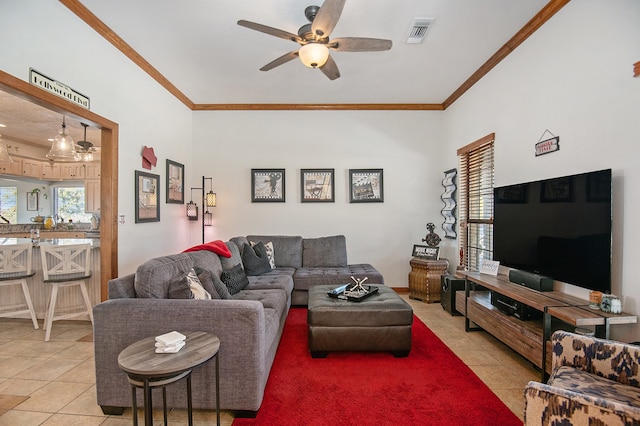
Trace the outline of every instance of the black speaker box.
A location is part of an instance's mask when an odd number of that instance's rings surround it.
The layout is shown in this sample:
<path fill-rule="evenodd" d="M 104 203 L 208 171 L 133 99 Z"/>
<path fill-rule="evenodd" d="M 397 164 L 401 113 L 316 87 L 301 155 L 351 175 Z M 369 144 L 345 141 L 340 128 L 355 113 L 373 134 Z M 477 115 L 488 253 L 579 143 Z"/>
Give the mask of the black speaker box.
<path fill-rule="evenodd" d="M 553 291 L 553 280 L 550 278 L 532 273 L 512 269 L 509 272 L 509 280 L 514 283 L 519 284 L 532 289 L 543 292 L 548 291 Z"/>
<path fill-rule="evenodd" d="M 443 309 L 450 313 L 452 316 L 461 315 L 455 308 L 455 303 L 456 291 L 465 290 L 465 280 L 457 278 L 451 275 L 441 275 L 441 305 Z"/>

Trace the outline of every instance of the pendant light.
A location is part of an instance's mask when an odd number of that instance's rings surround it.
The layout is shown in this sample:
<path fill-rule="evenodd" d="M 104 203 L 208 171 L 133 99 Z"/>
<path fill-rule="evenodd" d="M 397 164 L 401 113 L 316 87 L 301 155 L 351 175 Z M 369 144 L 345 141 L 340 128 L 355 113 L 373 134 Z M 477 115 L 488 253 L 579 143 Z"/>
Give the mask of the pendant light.
<path fill-rule="evenodd" d="M 71 161 L 80 161 L 80 158 L 75 149 L 75 144 L 73 140 L 66 130 L 66 125 L 64 115 L 63 120 L 62 127 L 58 135 L 53 139 L 51 149 L 46 156 L 46 158 L 52 161 L 70 162 Z"/>
<path fill-rule="evenodd" d="M 88 124 L 84 123 L 80 123 L 84 128 L 84 137 L 82 141 L 77 142 L 77 144 L 80 148 L 78 150 L 80 157 L 82 161 L 89 162 L 93 161 L 93 143 L 86 140 L 87 138 L 86 136 Z"/>

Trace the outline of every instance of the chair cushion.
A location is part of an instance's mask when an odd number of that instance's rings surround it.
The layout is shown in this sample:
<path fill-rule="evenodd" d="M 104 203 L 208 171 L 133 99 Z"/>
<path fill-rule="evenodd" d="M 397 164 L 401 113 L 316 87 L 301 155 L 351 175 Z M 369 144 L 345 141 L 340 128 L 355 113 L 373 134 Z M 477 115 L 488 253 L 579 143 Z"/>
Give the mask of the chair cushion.
<path fill-rule="evenodd" d="M 553 372 L 548 382 L 550 386 L 589 395 L 593 397 L 618 402 L 625 405 L 640 406 L 640 389 L 598 376 L 573 367 L 561 366 Z"/>

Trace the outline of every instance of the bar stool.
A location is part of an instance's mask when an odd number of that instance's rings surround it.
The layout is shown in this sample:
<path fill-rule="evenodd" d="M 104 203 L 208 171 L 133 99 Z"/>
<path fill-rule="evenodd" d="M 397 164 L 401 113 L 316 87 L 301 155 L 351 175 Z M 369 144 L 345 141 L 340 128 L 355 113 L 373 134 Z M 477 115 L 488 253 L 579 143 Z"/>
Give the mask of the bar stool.
<path fill-rule="evenodd" d="M 55 245 L 41 243 L 40 248 L 44 283 L 52 283 L 51 294 L 44 323 L 45 335 L 45 341 L 49 341 L 53 321 L 71 318 L 83 315 L 88 315 L 93 325 L 93 316 L 91 304 L 89 299 L 85 280 L 91 277 L 89 256 L 91 248 L 90 244 Z M 71 288 L 79 287 L 85 305 L 66 307 L 60 315 L 55 315 L 58 291 L 61 288 Z M 83 311 L 76 311 L 81 307 Z"/>
<path fill-rule="evenodd" d="M 32 266 L 32 243 L 5 245 L 0 246 L 0 287 L 19 286 L 21 287 L 25 303 L 2 306 L 0 308 L 0 317 L 13 317 L 17 315 L 30 314 L 35 329 L 39 328 L 32 301 L 27 284 L 27 279 L 35 275 Z"/>

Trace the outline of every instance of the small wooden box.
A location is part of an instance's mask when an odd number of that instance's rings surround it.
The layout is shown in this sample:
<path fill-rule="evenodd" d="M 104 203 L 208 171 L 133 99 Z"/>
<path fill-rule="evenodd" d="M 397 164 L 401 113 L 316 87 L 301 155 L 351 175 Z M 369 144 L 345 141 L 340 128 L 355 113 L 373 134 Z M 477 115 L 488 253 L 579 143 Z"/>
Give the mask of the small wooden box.
<path fill-rule="evenodd" d="M 419 300 L 429 303 L 440 302 L 441 294 L 441 276 L 447 274 L 448 264 L 448 260 L 444 259 L 436 260 L 430 260 L 413 257 L 410 262 L 412 270 L 409 274 L 409 282 L 410 298 Z"/>

